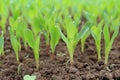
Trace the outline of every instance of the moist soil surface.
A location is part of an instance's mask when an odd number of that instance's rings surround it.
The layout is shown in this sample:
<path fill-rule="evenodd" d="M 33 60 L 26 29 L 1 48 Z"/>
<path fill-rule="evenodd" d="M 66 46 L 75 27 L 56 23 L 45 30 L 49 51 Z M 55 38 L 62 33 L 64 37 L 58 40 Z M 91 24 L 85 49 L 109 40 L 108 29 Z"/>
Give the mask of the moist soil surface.
<path fill-rule="evenodd" d="M 31 75 L 35 75 L 37 78 L 37 80 L 120 80 L 120 39 L 120 34 L 116 39 L 115 41 L 109 57 L 109 61 L 108 65 L 104 65 L 104 43 L 103 39 L 101 45 L 102 47 L 101 52 L 102 56 L 102 60 L 100 61 L 97 60 L 97 55 L 93 38 L 91 37 L 88 38 L 85 45 L 85 49 L 84 53 L 81 53 L 81 51 L 80 42 L 77 46 L 75 50 L 74 59 L 74 64 L 72 65 L 70 65 L 69 61 L 68 52 L 65 44 L 61 39 L 60 41 L 56 48 L 55 53 L 55 60 L 51 59 L 50 54 L 47 53 L 46 48 L 45 41 L 43 36 L 41 37 L 40 52 L 40 66 L 39 70 L 36 70 L 35 62 L 33 53 L 32 49 L 29 48 L 25 50 L 24 46 L 22 45 L 22 48 L 20 52 L 19 51 L 20 64 L 17 63 L 15 56 L 15 54 L 11 46 L 9 36 L 7 33 L 5 36 L 5 47 L 4 52 L 5 50 L 5 56 L 0 57 L 0 80 L 23 80 L 24 75 L 28 74 Z M 22 44 L 24 43 L 20 43 Z"/>

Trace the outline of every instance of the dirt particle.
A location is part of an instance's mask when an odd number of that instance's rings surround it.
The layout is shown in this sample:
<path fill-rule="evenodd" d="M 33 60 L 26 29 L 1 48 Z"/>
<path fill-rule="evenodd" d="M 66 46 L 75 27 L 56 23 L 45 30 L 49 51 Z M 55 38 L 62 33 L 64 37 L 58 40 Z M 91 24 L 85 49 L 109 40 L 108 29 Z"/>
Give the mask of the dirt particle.
<path fill-rule="evenodd" d="M 78 69 L 72 66 L 70 67 L 69 68 L 69 73 L 73 73 L 73 74 L 77 72 L 78 70 Z"/>

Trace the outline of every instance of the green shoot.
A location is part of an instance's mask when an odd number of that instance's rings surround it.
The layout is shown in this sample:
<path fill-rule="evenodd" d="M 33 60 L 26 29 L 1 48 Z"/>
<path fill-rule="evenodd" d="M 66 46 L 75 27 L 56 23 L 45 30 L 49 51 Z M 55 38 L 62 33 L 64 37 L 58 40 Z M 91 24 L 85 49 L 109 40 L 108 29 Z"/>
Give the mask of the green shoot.
<path fill-rule="evenodd" d="M 10 34 L 10 38 L 11 44 L 16 55 L 17 62 L 19 63 L 19 54 L 18 54 L 21 49 L 21 47 L 20 38 L 15 34 L 17 33 L 16 28 L 17 28 L 19 23 L 17 18 L 17 20 L 14 20 L 14 18 L 10 17 L 9 21 L 10 25 L 9 30 Z"/>
<path fill-rule="evenodd" d="M 45 17 L 49 16 L 49 17 L 50 18 L 45 20 L 47 24 L 46 26 L 48 27 L 49 36 L 48 37 L 50 41 L 49 43 L 50 45 L 51 51 L 52 55 L 51 53 L 51 57 L 54 61 L 54 54 L 57 43 L 58 44 L 60 37 L 59 31 L 58 30 L 55 24 L 55 22 L 56 22 L 58 18 L 57 19 L 55 12 L 56 14 L 56 11 L 54 7 L 52 8 L 54 9 L 50 9 L 49 14 Z M 52 16 L 50 16 L 50 15 L 51 15 Z"/>
<path fill-rule="evenodd" d="M 52 27 L 51 25 L 50 31 L 50 35 L 51 37 L 50 42 L 50 46 L 52 50 L 52 53 L 54 53 L 56 45 L 58 44 L 60 37 L 59 31 L 58 31 L 57 27 L 52 26 L 54 27 Z"/>
<path fill-rule="evenodd" d="M 26 36 L 26 39 L 29 46 L 33 49 L 34 55 L 36 62 L 36 68 L 39 69 L 39 50 L 40 38 L 40 34 L 36 36 L 34 36 L 33 32 L 29 29 L 28 28 L 25 32 Z"/>
<path fill-rule="evenodd" d="M 42 27 L 40 23 L 41 19 L 41 17 L 40 19 L 38 15 L 37 17 L 34 17 L 31 22 L 31 28 L 33 32 L 34 36 L 37 36 L 40 31 Z"/>
<path fill-rule="evenodd" d="M 15 37 L 14 33 L 11 28 L 9 28 L 10 36 L 10 38 L 11 44 L 15 52 L 17 61 L 19 64 L 19 54 L 18 53 L 21 49 L 21 45 L 19 40 L 17 40 L 16 35 Z"/>
<path fill-rule="evenodd" d="M 101 21 L 96 28 L 96 26 L 93 26 L 91 29 L 91 33 L 95 41 L 96 48 L 98 57 L 98 60 L 101 60 L 101 35 L 102 31 L 103 21 Z"/>
<path fill-rule="evenodd" d="M 117 36 L 119 32 L 119 26 L 115 26 L 114 28 L 114 32 L 110 40 L 110 33 L 109 28 L 106 24 L 104 27 L 103 33 L 104 33 L 105 47 L 105 62 L 103 63 L 107 64 L 108 62 L 109 54 L 112 47 L 112 45 L 114 41 L 114 40 Z M 112 26 L 111 25 L 111 27 L 112 27 Z"/>

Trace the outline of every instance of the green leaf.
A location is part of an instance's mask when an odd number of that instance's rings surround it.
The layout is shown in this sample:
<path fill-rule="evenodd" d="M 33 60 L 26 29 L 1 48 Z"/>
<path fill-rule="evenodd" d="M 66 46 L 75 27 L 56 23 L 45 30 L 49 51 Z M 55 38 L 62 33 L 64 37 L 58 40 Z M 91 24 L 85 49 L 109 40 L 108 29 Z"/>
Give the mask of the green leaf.
<path fill-rule="evenodd" d="M 105 41 L 106 45 L 106 48 L 109 43 L 110 41 L 110 36 L 109 27 L 106 25 L 105 24 L 103 31 Z"/>
<path fill-rule="evenodd" d="M 28 28 L 25 32 L 26 38 L 28 45 L 32 48 L 34 48 L 34 44 L 35 40 L 33 34 L 33 32 L 29 29 Z"/>
<path fill-rule="evenodd" d="M 20 42 L 18 41 L 14 35 L 10 35 L 11 43 L 13 48 L 15 52 L 17 61 L 19 62 L 19 58 L 18 51 L 20 50 L 21 46 Z"/>
<path fill-rule="evenodd" d="M 18 44 L 19 44 L 15 36 L 11 35 L 11 43 L 13 47 L 13 50 L 14 48 L 15 52 L 18 52 L 19 51 L 19 47 Z"/>
<path fill-rule="evenodd" d="M 55 49 L 55 48 L 59 41 L 60 37 L 60 35 L 58 31 L 57 27 L 52 26 L 50 29 L 51 39 L 50 40 L 50 44 L 52 51 L 53 54 Z"/>
<path fill-rule="evenodd" d="M 91 31 L 91 33 L 95 41 L 96 48 L 97 50 L 98 60 L 102 59 L 101 58 L 101 37 L 102 29 L 103 21 L 101 21 L 97 26 L 96 28 L 96 26 L 92 26 Z"/>
<path fill-rule="evenodd" d="M 117 36 L 119 32 L 119 26 L 115 27 L 114 32 L 111 39 L 110 38 L 110 33 L 109 28 L 106 24 L 104 27 L 103 33 L 104 32 L 105 46 L 105 64 L 109 63 L 108 62 L 109 53 L 112 47 L 112 45 L 114 41 L 114 40 Z"/>
<path fill-rule="evenodd" d="M 19 17 L 21 18 L 17 19 L 18 26 L 16 26 L 16 36 L 19 37 L 23 38 L 25 41 L 25 31 L 27 28 L 27 22 L 26 24 L 25 19 L 24 21 L 22 17 Z"/>
<path fill-rule="evenodd" d="M 82 52 L 84 52 L 84 48 L 85 42 L 88 36 L 89 36 L 91 32 L 92 31 L 88 30 L 85 35 L 81 38 L 81 48 Z M 84 27 L 86 26 L 91 27 L 91 24 L 87 22 L 85 25 L 82 26 Z"/>
<path fill-rule="evenodd" d="M 36 37 L 35 41 L 36 39 L 36 44 L 34 46 L 36 47 L 37 51 L 39 51 L 40 39 L 40 34 Z"/>
<path fill-rule="evenodd" d="M 67 35 L 68 39 L 74 38 L 74 37 L 78 31 L 77 28 L 73 22 L 71 25 L 70 23 L 67 27 Z"/>
<path fill-rule="evenodd" d="M 115 26 L 114 32 L 112 36 L 111 40 L 110 44 L 111 42 L 111 47 L 113 43 L 115 38 L 116 38 L 119 32 L 119 26 L 117 26 L 116 28 Z"/>
<path fill-rule="evenodd" d="M 3 55 L 4 51 L 4 37 L 2 36 L 0 36 L 0 55 Z"/>
<path fill-rule="evenodd" d="M 88 26 L 84 26 L 81 30 L 80 33 L 79 31 L 75 38 L 78 42 L 90 29 L 91 27 L 89 24 Z"/>
<path fill-rule="evenodd" d="M 35 60 L 36 60 L 36 67 L 38 70 L 39 66 L 39 52 L 40 40 L 40 35 L 38 35 L 38 37 L 37 35 L 35 39 L 36 41 L 33 48 Z"/>
<path fill-rule="evenodd" d="M 62 32 L 60 28 L 61 27 L 57 27 L 60 35 L 63 41 L 67 44 L 68 44 L 68 40 L 64 34 Z"/>
<path fill-rule="evenodd" d="M 41 26 L 40 21 L 41 21 L 39 17 L 35 17 L 32 21 L 31 23 L 33 32 L 34 32 L 35 36 L 39 33 L 42 27 Z"/>
<path fill-rule="evenodd" d="M 98 35 L 102 32 L 99 32 L 99 29 L 95 26 L 94 25 L 91 29 L 92 33 L 92 35 L 97 42 L 97 38 L 100 36 Z"/>

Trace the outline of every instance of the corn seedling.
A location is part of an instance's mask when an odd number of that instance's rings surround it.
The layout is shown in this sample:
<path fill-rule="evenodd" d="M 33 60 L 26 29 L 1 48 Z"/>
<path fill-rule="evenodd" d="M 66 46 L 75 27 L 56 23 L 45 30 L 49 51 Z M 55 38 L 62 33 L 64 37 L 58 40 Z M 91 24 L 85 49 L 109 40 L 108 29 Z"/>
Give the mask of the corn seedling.
<path fill-rule="evenodd" d="M 96 26 L 98 27 L 94 26 L 91 28 L 91 33 L 95 41 L 96 48 L 98 57 L 98 60 L 102 59 L 101 58 L 101 37 L 102 31 L 103 21 L 102 21 Z"/>
<path fill-rule="evenodd" d="M 10 38 L 11 44 L 15 52 L 17 61 L 19 64 L 19 54 L 18 54 L 21 49 L 21 45 L 19 41 L 18 39 L 17 41 L 17 38 L 14 34 L 14 33 L 11 28 L 9 28 L 10 36 Z"/>
<path fill-rule="evenodd" d="M 54 25 L 51 25 L 50 32 L 50 47 L 52 51 L 52 55 L 54 55 L 56 45 L 58 44 L 60 37 L 60 35 L 56 26 L 55 28 Z M 54 57 L 53 56 L 53 58 L 54 58 Z"/>
<path fill-rule="evenodd" d="M 40 34 L 39 34 L 35 36 L 34 36 L 33 32 L 29 29 L 28 28 L 25 32 L 27 42 L 29 46 L 33 49 L 34 55 L 36 62 L 36 68 L 39 69 L 39 54 L 40 48 L 39 50 L 40 40 Z"/>
<path fill-rule="evenodd" d="M 49 54 L 49 45 L 52 51 L 52 53 L 54 53 L 56 45 L 58 44 L 60 37 L 58 30 L 59 29 L 57 29 L 55 24 L 57 16 L 56 18 L 57 14 L 56 16 L 56 9 L 52 6 L 51 5 L 52 8 L 45 11 L 47 13 L 43 13 L 47 15 L 42 18 L 44 19 L 41 19 L 42 21 L 41 20 L 43 28 L 43 33 L 45 36 L 47 48 L 46 50 Z"/>
<path fill-rule="evenodd" d="M 50 16 L 49 19 L 46 20 L 46 21 L 48 25 L 47 24 L 49 31 L 48 29 L 49 33 L 49 37 L 51 38 L 49 38 L 50 42 L 51 54 L 52 52 L 51 57 L 54 61 L 54 56 L 55 48 L 59 41 L 60 37 L 59 31 L 58 30 L 56 26 L 56 21 L 57 17 L 56 16 L 58 15 L 55 14 L 56 12 L 54 7 L 53 10 L 50 10 L 53 12 L 48 14 L 50 15 L 51 13 L 51 18 Z"/>
<path fill-rule="evenodd" d="M 105 62 L 103 63 L 107 64 L 108 62 L 109 54 L 112 47 L 112 45 L 114 41 L 114 40 L 117 36 L 119 31 L 119 25 L 114 27 L 114 32 L 111 38 L 110 37 L 110 33 L 109 28 L 106 24 L 104 27 L 103 33 L 104 33 L 105 47 Z M 111 25 L 111 27 L 112 27 L 112 26 Z"/>
<path fill-rule="evenodd" d="M 18 21 L 13 19 L 11 16 L 9 20 L 10 24 L 10 27 L 8 29 L 10 34 L 10 38 L 11 44 L 16 55 L 17 62 L 19 63 L 19 53 L 18 55 L 19 51 L 21 51 L 21 46 L 20 39 L 16 34 L 17 30 L 16 32 L 16 28 L 18 27 Z"/>
<path fill-rule="evenodd" d="M 57 27 L 54 27 L 54 26 L 50 28 L 50 33 L 51 37 L 50 44 L 52 51 L 52 53 L 54 53 L 56 45 L 58 44 L 60 37 L 60 35 L 58 31 Z"/>

